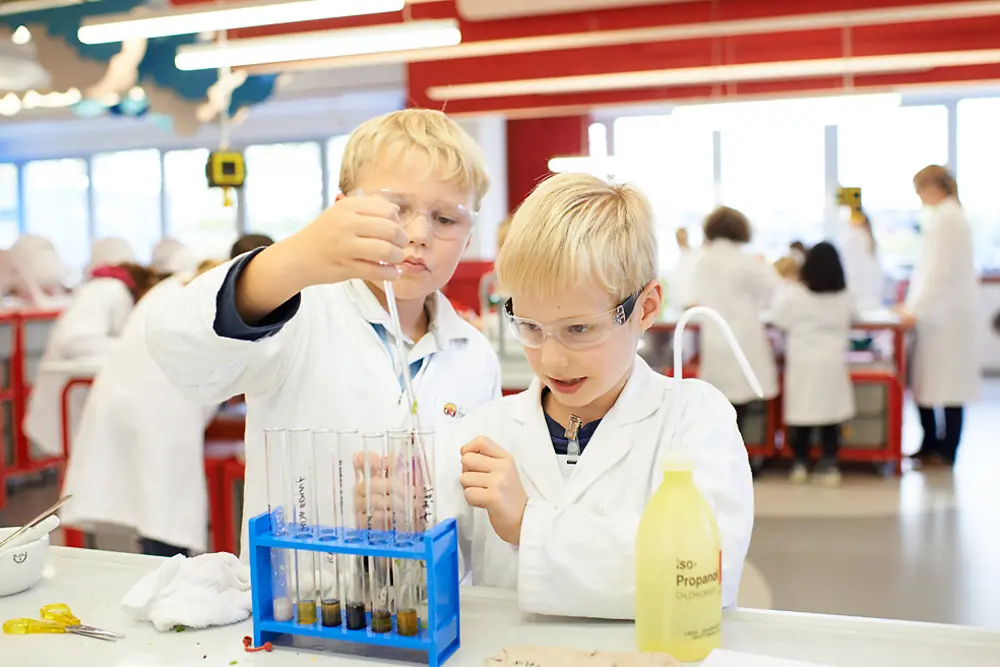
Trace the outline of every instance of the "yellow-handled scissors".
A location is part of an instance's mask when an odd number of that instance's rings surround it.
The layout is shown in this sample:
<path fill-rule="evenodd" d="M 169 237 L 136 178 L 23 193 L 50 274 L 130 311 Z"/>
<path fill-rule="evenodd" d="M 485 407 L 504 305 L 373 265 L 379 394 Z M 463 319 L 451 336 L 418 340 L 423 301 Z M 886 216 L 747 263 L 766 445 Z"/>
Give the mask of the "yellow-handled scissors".
<path fill-rule="evenodd" d="M 60 603 L 44 605 L 39 612 L 43 620 L 23 618 L 12 619 L 3 624 L 3 631 L 7 634 L 22 634 L 71 633 L 89 637 L 112 641 L 125 638 L 122 634 L 85 625 L 73 614 L 68 606 Z"/>

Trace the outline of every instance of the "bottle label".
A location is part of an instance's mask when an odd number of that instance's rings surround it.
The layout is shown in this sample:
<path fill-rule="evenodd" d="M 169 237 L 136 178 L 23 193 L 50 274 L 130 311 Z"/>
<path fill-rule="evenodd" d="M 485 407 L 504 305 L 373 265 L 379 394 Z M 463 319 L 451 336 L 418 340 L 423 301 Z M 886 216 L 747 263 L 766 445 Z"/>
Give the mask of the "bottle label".
<path fill-rule="evenodd" d="M 695 600 L 719 594 L 721 583 L 721 551 L 719 557 L 706 568 L 696 560 L 676 559 L 676 596 L 678 600 Z"/>

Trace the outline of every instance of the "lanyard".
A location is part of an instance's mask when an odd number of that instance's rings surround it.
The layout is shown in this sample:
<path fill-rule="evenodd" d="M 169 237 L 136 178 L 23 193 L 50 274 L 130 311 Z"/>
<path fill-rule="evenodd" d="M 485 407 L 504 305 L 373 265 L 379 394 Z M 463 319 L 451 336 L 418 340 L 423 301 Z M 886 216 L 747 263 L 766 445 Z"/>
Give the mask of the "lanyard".
<path fill-rule="evenodd" d="M 388 340 L 388 334 L 386 329 L 383 325 L 376 323 L 370 323 L 383 344 L 389 356 L 390 360 L 394 360 L 394 355 Z M 425 356 L 413 362 L 409 363 L 408 368 L 411 380 L 415 379 L 419 374 L 429 356 Z M 401 375 L 397 375 L 397 380 L 401 392 L 405 390 L 403 378 Z M 393 361 L 393 367 L 395 370 L 395 361 Z"/>

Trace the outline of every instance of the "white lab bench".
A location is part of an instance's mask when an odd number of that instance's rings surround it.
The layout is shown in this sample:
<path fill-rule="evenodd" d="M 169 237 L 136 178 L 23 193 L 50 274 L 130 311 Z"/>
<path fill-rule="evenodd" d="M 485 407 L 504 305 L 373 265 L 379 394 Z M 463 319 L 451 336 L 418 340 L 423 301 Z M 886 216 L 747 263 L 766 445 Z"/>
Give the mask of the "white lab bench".
<path fill-rule="evenodd" d="M 78 667 L 224 667 L 230 665 L 288 667 L 334 663 L 326 654 L 277 648 L 274 653 L 244 654 L 241 638 L 252 634 L 250 620 L 228 627 L 197 631 L 158 633 L 149 624 L 128 622 L 118 603 L 139 577 L 157 566 L 161 559 L 146 556 L 53 547 L 44 579 L 32 590 L 0 600 L 0 621 L 22 616 L 36 617 L 42 605 L 57 602 L 67 603 L 84 623 L 124 632 L 127 638 L 114 644 L 72 635 L 0 636 L 0 654 L 4 667 L 71 665 Z M 727 613 L 724 623 L 725 648 L 777 657 L 811 661 L 834 667 L 874 667 L 878 666 L 937 667 L 956 664 L 965 667 L 996 667 L 1000 662 L 1000 632 L 972 628 L 906 622 L 767 611 L 741 610 Z M 632 623 L 545 618 L 520 614 L 511 592 L 486 589 L 464 588 L 462 598 L 462 649 L 446 663 L 450 667 L 477 667 L 505 646 L 529 643 L 606 650 L 634 650 L 634 632 Z M 337 654 L 336 663 L 342 667 L 368 667 L 396 662 Z"/>

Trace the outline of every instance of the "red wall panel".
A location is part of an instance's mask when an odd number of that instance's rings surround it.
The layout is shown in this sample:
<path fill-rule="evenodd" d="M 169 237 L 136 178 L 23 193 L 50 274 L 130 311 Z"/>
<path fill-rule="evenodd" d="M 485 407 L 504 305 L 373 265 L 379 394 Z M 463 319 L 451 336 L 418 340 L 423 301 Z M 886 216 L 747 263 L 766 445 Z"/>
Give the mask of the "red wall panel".
<path fill-rule="evenodd" d="M 513 212 L 523 199 L 539 182 L 549 175 L 548 160 L 554 156 L 566 155 L 573 156 L 586 154 L 588 150 L 587 133 L 590 117 L 583 115 L 509 120 L 507 124 L 507 181 L 509 210 Z"/>

